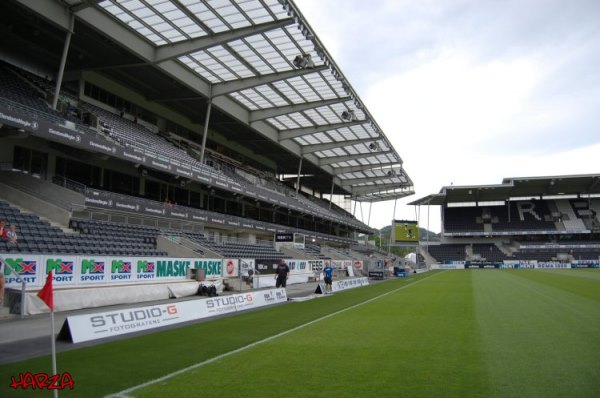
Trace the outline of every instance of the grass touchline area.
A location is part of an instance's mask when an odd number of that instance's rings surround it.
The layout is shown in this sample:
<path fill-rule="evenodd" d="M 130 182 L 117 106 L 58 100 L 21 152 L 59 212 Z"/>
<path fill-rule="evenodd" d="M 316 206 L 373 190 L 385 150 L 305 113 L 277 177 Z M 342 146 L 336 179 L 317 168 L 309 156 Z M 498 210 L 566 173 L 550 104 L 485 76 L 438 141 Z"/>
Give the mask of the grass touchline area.
<path fill-rule="evenodd" d="M 289 303 L 187 326 L 59 353 L 58 372 L 71 372 L 76 389 L 61 391 L 61 397 L 103 397 L 109 395 L 124 397 L 288 397 L 491 397 L 593 397 L 600 396 L 600 289 L 599 270 L 461 270 L 412 275 L 407 279 L 395 279 L 313 300 Z M 0 397 L 28 397 L 51 396 L 49 391 L 15 390 L 8 388 L 10 376 L 23 372 L 50 372 L 50 358 L 46 357 L 0 366 Z"/>
<path fill-rule="evenodd" d="M 436 274 L 430 274 L 411 284 L 406 284 L 395 289 L 378 295 L 359 303 L 350 306 L 297 326 L 293 328 L 265 338 L 234 350 L 227 352 L 180 370 L 171 373 L 154 380 L 151 380 L 136 386 L 127 389 L 110 396 L 119 397 L 127 397 L 130 392 L 161 382 L 211 363 L 254 347 L 271 341 L 319 322 L 363 305 L 365 305 L 388 295 L 427 279 Z M 325 296 L 320 299 L 326 299 L 332 296 Z"/>

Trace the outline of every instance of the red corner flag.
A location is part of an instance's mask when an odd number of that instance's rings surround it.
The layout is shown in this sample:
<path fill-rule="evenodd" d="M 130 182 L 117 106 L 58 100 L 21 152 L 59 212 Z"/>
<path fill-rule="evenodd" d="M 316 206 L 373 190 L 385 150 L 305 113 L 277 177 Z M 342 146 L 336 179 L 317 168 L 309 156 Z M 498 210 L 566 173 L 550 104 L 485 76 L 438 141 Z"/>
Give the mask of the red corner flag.
<path fill-rule="evenodd" d="M 48 275 L 44 287 L 38 292 L 37 296 L 43 301 L 44 301 L 52 312 L 54 308 L 53 303 L 53 291 L 52 282 L 53 280 L 52 271 L 48 273 Z"/>

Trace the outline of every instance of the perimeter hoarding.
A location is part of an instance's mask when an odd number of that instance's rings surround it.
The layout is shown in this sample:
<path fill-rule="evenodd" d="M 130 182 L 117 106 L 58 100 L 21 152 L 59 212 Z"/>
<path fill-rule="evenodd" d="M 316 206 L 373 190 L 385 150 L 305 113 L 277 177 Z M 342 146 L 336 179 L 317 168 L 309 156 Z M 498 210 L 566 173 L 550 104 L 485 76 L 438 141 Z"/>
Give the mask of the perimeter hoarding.
<path fill-rule="evenodd" d="M 217 315 L 248 310 L 287 301 L 286 289 L 267 289 L 253 292 L 173 303 L 141 307 L 88 314 L 68 316 L 59 334 L 59 338 L 65 338 L 70 337 L 71 342 L 76 343 L 116 336 L 205 318 Z"/>
<path fill-rule="evenodd" d="M 179 280 L 186 280 L 188 268 L 204 269 L 207 280 L 222 278 L 223 260 L 217 259 L 172 258 L 158 257 L 133 257 L 121 256 L 117 257 L 85 255 L 16 255 L 8 253 L 0 254 L 7 264 L 4 271 L 6 287 L 11 288 L 19 288 L 23 279 L 28 286 L 42 286 L 49 271 L 54 271 L 53 282 L 56 286 L 93 285 L 106 285 L 133 282 L 149 282 Z M 11 272 L 11 268 L 15 270 L 16 276 Z"/>
<path fill-rule="evenodd" d="M 223 275 L 221 275 L 225 278 L 236 278 L 240 275 L 239 270 L 239 260 L 237 259 L 224 259 L 223 262 L 222 271 Z"/>
<path fill-rule="evenodd" d="M 341 280 L 333 281 L 332 286 L 332 291 L 335 292 L 351 289 L 355 288 L 369 285 L 369 279 L 366 277 L 360 277 L 356 278 L 352 278 Z M 326 291 L 324 282 L 319 282 L 315 293 L 322 294 Z"/>

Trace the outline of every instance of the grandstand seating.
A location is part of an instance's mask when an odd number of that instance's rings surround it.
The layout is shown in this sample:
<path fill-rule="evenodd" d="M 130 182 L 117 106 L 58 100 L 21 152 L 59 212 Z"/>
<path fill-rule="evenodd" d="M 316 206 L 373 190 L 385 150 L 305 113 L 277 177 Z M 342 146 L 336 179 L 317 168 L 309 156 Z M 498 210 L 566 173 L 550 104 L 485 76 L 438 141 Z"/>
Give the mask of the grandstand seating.
<path fill-rule="evenodd" d="M 444 232 L 483 232 L 484 228 L 481 219 L 482 212 L 481 208 L 475 207 L 448 207 L 444 209 Z M 479 224 L 477 221 L 479 218 Z"/>
<path fill-rule="evenodd" d="M 174 146 L 173 142 L 160 135 L 153 132 L 140 125 L 94 105 L 83 103 L 84 109 L 95 114 L 99 117 L 102 131 L 114 140 L 123 146 L 144 151 L 154 155 L 159 158 L 164 157 L 166 161 L 173 159 L 197 168 L 204 168 L 208 174 L 220 171 L 220 176 L 226 176 L 229 183 L 245 189 L 250 188 L 263 188 L 277 196 L 278 200 L 295 203 L 299 202 L 305 207 L 321 213 L 325 212 L 329 213 L 329 202 L 321 201 L 315 198 L 307 198 L 303 194 L 295 195 L 295 191 L 274 179 L 258 178 L 259 184 L 255 185 L 256 181 L 250 181 L 229 166 L 213 158 L 209 162 L 212 166 L 204 165 L 191 156 L 184 150 Z M 356 220 L 349 215 L 332 206 L 337 216 L 349 223 L 356 224 Z"/>
<path fill-rule="evenodd" d="M 306 242 L 305 247 L 303 250 L 306 254 L 312 257 L 321 258 L 327 258 L 321 252 L 321 247 L 319 244 L 311 243 L 307 243 Z"/>
<path fill-rule="evenodd" d="M 576 249 L 572 249 L 570 252 L 571 257 L 572 256 L 574 260 L 599 260 L 600 258 L 600 250 L 596 248 L 597 249 L 589 248 L 580 248 Z"/>
<path fill-rule="evenodd" d="M 439 262 L 460 261 L 464 261 L 466 255 L 465 248 L 465 244 L 443 244 L 439 245 L 428 245 L 428 253 L 435 259 Z"/>
<path fill-rule="evenodd" d="M 576 215 L 574 210 L 568 200 L 555 200 L 554 202 L 557 207 L 558 213 L 560 213 L 560 220 L 563 224 L 567 232 L 568 231 L 582 231 L 586 230 L 586 227 L 582 219 L 581 219 Z"/>
<path fill-rule="evenodd" d="M 509 207 L 506 206 L 490 207 L 492 219 L 498 222 L 492 222 L 493 231 L 557 231 L 555 224 L 552 219 L 546 202 L 539 200 L 533 200 L 531 201 L 517 201 L 509 202 Z"/>
<path fill-rule="evenodd" d="M 101 250 L 103 246 L 107 246 L 111 249 L 109 254 L 118 255 L 140 255 L 145 256 L 149 255 L 164 256 L 168 253 L 156 251 L 156 239 L 160 232 L 157 228 L 145 226 L 135 226 L 110 222 L 74 219 L 70 221 L 70 227 L 75 230 L 79 231 L 79 239 L 84 242 L 98 245 Z"/>
<path fill-rule="evenodd" d="M 592 230 L 596 230 L 600 229 L 600 199 L 578 199 L 574 200 L 569 200 L 572 210 L 578 218 L 584 224 L 586 229 Z"/>
<path fill-rule="evenodd" d="M 271 194 L 279 201 L 301 207 L 326 217 L 334 216 L 338 221 L 356 227 L 365 228 L 365 225 L 343 210 L 334 205 L 330 207 L 327 201 L 298 194 L 274 178 L 258 178 L 259 182 L 247 180 L 247 173 L 239 173 L 234 169 L 214 159 L 211 163 L 212 167 L 198 161 L 172 139 L 151 130 L 141 124 L 120 116 L 103 108 L 82 101 L 64 89 L 61 92 L 61 97 L 68 98 L 69 108 L 78 111 L 75 113 L 54 111 L 49 107 L 46 98 L 51 98 L 55 86 L 50 81 L 13 66 L 3 63 L 0 67 L 0 102 L 14 110 L 37 119 L 42 118 L 53 123 L 64 125 L 66 120 L 72 122 L 70 128 L 110 141 L 139 153 L 145 153 L 167 162 L 171 160 L 203 170 L 208 175 L 215 175 L 243 191 L 250 189 L 254 191 L 262 189 Z M 91 113 L 98 117 L 101 134 L 85 125 L 76 114 Z M 75 104 L 81 107 L 76 109 Z"/>
<path fill-rule="evenodd" d="M 206 237 L 204 234 L 198 233 L 185 233 L 185 236 L 203 246 L 215 252 L 219 253 L 226 258 L 249 258 L 269 260 L 275 260 L 283 258 L 291 258 L 278 251 L 271 245 L 256 243 L 252 244 L 248 242 L 244 242 L 228 240 L 224 240 L 219 243 Z"/>
<path fill-rule="evenodd" d="M 483 259 L 490 261 L 501 261 L 507 259 L 507 257 L 496 245 L 492 244 L 473 244 L 472 246 L 473 250 L 473 254 L 477 254 Z"/>
<path fill-rule="evenodd" d="M 557 249 L 524 249 L 517 252 L 516 251 L 511 259 L 518 260 L 527 260 L 548 261 L 552 261 L 556 259 L 557 253 Z"/>
<path fill-rule="evenodd" d="M 530 201 L 511 201 L 508 206 L 474 207 L 445 207 L 444 212 L 444 233 L 468 232 L 479 233 L 486 231 L 490 233 L 497 232 L 524 231 L 557 231 L 556 225 L 546 201 L 534 200 Z M 561 211 L 565 216 L 567 230 L 581 230 L 585 228 L 581 220 L 577 218 L 567 201 L 556 201 L 561 202 L 556 221 L 561 221 L 560 217 Z M 485 229 L 487 223 L 490 228 Z"/>
<path fill-rule="evenodd" d="M 83 133 L 94 134 L 92 130 L 82 124 L 81 120 L 68 111 L 60 112 L 51 108 L 48 102 L 49 94 L 45 93 L 41 87 L 36 88 L 36 84 L 28 81 L 29 74 L 17 68 L 11 67 L 4 63 L 0 63 L 0 104 L 15 110 L 34 119 L 43 119 L 56 124 L 65 125 L 65 120 L 74 124 L 71 127 Z"/>
<path fill-rule="evenodd" d="M 61 228 L 54 226 L 35 215 L 23 213 L 6 202 L 0 200 L 0 219 L 6 220 L 7 224 L 15 224 L 17 228 L 17 233 L 19 237 L 17 245 L 4 241 L 0 242 L 0 252 L 18 253 L 65 254 L 129 255 L 140 255 L 167 256 L 164 252 L 157 251 L 155 241 L 147 240 L 138 236 L 136 231 L 118 231 L 114 230 L 102 232 L 94 228 L 80 228 L 81 234 L 67 234 Z M 76 222 L 74 226 L 80 226 Z"/>

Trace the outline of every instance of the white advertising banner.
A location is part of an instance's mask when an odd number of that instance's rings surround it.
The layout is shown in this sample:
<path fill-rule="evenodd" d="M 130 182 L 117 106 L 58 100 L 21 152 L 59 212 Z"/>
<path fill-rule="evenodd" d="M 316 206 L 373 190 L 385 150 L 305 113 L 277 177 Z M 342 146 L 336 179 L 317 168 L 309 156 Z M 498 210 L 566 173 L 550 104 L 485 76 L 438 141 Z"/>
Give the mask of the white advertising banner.
<path fill-rule="evenodd" d="M 324 267 L 324 260 L 307 260 L 308 264 L 309 267 L 311 271 L 316 271 L 321 272 Z"/>
<path fill-rule="evenodd" d="M 368 285 L 369 281 L 367 277 L 362 277 L 358 278 L 352 278 L 341 280 L 333 281 L 332 286 L 333 292 L 345 290 Z"/>
<path fill-rule="evenodd" d="M 240 275 L 239 272 L 239 260 L 237 259 L 224 259 L 223 261 L 223 265 L 222 270 L 224 279 L 225 278 L 236 278 Z"/>
<path fill-rule="evenodd" d="M 42 276 L 44 276 L 53 270 L 53 285 L 57 287 L 63 285 L 74 285 L 77 281 L 76 265 L 78 262 L 78 257 L 71 255 L 64 255 L 60 256 L 41 256 Z"/>
<path fill-rule="evenodd" d="M 357 278 L 350 278 L 342 280 L 334 280 L 332 284 L 332 291 L 335 292 L 351 289 L 364 286 L 369 285 L 369 281 L 367 277 L 361 277 Z M 321 292 L 325 292 L 325 282 L 319 282 L 319 288 Z"/>
<path fill-rule="evenodd" d="M 432 264 L 431 267 L 432 270 L 448 270 L 465 269 L 465 267 L 464 263 L 462 264 Z"/>
<path fill-rule="evenodd" d="M 22 280 L 29 286 L 41 285 L 45 281 L 45 277 L 40 281 L 42 273 L 41 268 L 41 256 L 33 255 L 0 254 L 5 263 L 4 272 L 6 288 L 16 288 L 21 286 Z M 11 271 L 12 268 L 18 276 L 15 276 Z"/>
<path fill-rule="evenodd" d="M 188 268 L 204 269 L 207 279 L 219 279 L 222 275 L 222 259 L 169 258 L 163 257 L 104 256 L 84 255 L 80 256 L 70 255 L 54 255 L 50 256 L 40 255 L 4 254 L 0 253 L 0 257 L 17 272 L 18 278 L 12 274 L 9 267 L 5 267 L 6 286 L 10 288 L 20 287 L 22 278 L 29 287 L 43 286 L 47 272 L 54 271 L 53 283 L 58 287 L 97 284 L 111 285 L 120 283 L 169 281 L 186 280 Z"/>
<path fill-rule="evenodd" d="M 536 268 L 537 260 L 504 260 L 502 266 L 501 264 L 501 268 L 517 269 L 530 268 Z"/>
<path fill-rule="evenodd" d="M 146 330 L 201 318 L 203 308 L 195 300 L 176 303 L 117 310 L 108 312 L 70 316 L 66 319 L 64 327 L 68 325 L 73 343 L 77 343 Z"/>
<path fill-rule="evenodd" d="M 41 287 L 49 270 L 54 272 L 54 284 L 58 287 L 88 285 L 116 285 L 126 283 L 146 283 L 185 280 L 188 274 L 188 269 L 204 269 L 206 280 L 213 280 L 225 277 L 235 278 L 241 276 L 248 277 L 250 269 L 255 271 L 258 266 L 255 259 L 224 259 L 184 258 L 153 257 L 74 255 L 56 255 L 48 256 L 40 255 L 0 254 L 8 265 L 15 269 L 18 277 L 12 274 L 9 267 L 5 267 L 4 273 L 7 288 L 20 288 L 21 280 L 25 281 L 28 287 Z M 292 259 L 286 261 L 290 269 L 290 276 L 288 283 L 304 283 L 315 273 L 321 272 L 325 264 L 325 260 Z M 331 260 L 336 269 L 347 267 L 359 270 L 363 267 L 362 261 L 340 260 Z M 274 269 L 257 269 L 261 277 L 273 275 Z M 267 287 L 274 286 L 274 281 L 261 281 L 258 287 Z M 277 260 L 269 261 L 270 267 L 276 266 Z"/>
<path fill-rule="evenodd" d="M 334 268 L 339 269 L 344 269 L 351 268 L 352 266 L 352 260 L 331 260 L 331 264 Z"/>
<path fill-rule="evenodd" d="M 290 260 L 286 260 L 286 262 L 290 270 L 290 274 L 292 275 L 297 274 L 308 273 L 312 274 L 313 272 L 310 268 L 308 260 L 302 259 L 292 259 Z"/>
<path fill-rule="evenodd" d="M 222 277 L 222 259 L 197 259 L 193 261 L 193 268 L 198 269 L 202 269 L 205 271 L 205 275 L 206 279 L 216 279 Z"/>
<path fill-rule="evenodd" d="M 63 329 L 68 326 L 73 343 L 77 343 L 147 330 L 233 312 L 238 312 L 283 302 L 287 301 L 286 289 L 267 289 L 248 293 L 185 301 L 176 303 L 148 306 L 97 313 L 71 316 L 67 317 Z M 62 329 L 60 335 L 64 333 Z"/>
<path fill-rule="evenodd" d="M 116 282 L 130 282 L 137 279 L 134 277 L 138 276 L 132 271 L 137 261 L 132 257 L 120 257 L 118 258 L 111 258 L 110 261 L 109 277 L 109 281 Z"/>
<path fill-rule="evenodd" d="M 538 261 L 535 265 L 536 270 L 537 269 L 570 269 L 572 264 L 568 263 L 564 263 L 552 261 L 545 262 L 543 261 Z"/>
<path fill-rule="evenodd" d="M 252 271 L 252 275 L 254 273 L 255 263 L 255 259 L 240 259 L 240 264 L 239 262 L 240 268 L 240 274 L 244 277 L 248 277 L 249 275 L 249 271 Z"/>
<path fill-rule="evenodd" d="M 77 279 L 78 283 L 83 284 L 95 284 L 106 283 L 108 280 L 108 276 L 109 262 L 107 257 L 99 256 L 89 256 L 85 257 L 81 257 L 77 263 L 78 274 Z"/>

